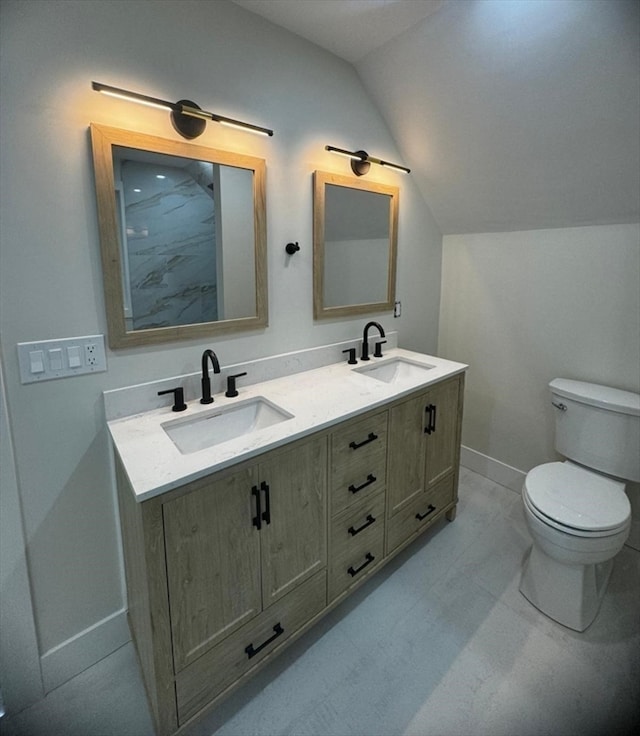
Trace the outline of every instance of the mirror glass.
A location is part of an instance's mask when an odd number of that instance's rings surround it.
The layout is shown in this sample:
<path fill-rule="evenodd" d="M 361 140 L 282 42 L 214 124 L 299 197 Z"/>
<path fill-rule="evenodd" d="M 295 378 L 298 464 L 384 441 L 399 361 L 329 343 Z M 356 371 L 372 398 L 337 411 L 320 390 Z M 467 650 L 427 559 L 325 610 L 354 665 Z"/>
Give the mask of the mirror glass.
<path fill-rule="evenodd" d="M 266 325 L 266 258 L 264 161 L 194 145 L 92 125 L 92 134 L 110 347 L 146 344 Z"/>
<path fill-rule="evenodd" d="M 315 171 L 314 192 L 314 313 L 316 318 L 361 314 L 392 309 L 395 298 L 395 283 L 398 188 Z"/>

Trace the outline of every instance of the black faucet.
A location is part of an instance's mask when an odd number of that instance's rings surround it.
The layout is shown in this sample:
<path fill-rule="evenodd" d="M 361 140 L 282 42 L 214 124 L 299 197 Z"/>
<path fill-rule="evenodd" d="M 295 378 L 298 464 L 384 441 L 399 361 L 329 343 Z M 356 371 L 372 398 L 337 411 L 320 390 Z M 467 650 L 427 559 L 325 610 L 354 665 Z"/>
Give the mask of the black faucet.
<path fill-rule="evenodd" d="M 211 387 L 208 368 L 208 360 L 210 360 L 213 366 L 214 374 L 220 374 L 220 366 L 216 355 L 214 351 L 209 348 L 202 353 L 202 378 L 201 382 L 202 386 L 202 397 L 199 402 L 202 404 L 211 404 L 214 400 L 211 394 Z"/>
<path fill-rule="evenodd" d="M 384 338 L 385 334 L 384 330 L 379 323 L 374 321 L 371 321 L 366 324 L 363 334 L 363 339 L 361 359 L 363 361 L 367 361 L 371 358 L 369 357 L 368 340 L 368 333 L 370 328 L 373 327 L 377 328 L 379 332 L 381 337 Z M 381 357 L 381 352 L 380 355 L 375 357 Z M 376 352 L 379 352 L 378 348 Z"/>

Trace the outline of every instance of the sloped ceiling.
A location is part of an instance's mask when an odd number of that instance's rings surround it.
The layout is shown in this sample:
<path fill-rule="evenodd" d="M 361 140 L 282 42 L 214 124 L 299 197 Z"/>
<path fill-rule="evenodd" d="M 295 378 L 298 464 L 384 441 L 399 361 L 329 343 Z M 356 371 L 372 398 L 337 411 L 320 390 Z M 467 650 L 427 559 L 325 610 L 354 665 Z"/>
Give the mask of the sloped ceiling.
<path fill-rule="evenodd" d="M 408 166 L 443 233 L 490 232 L 640 221 L 640 3 L 635 0 L 268 0 L 234 0 L 239 4 L 352 62 L 390 128 L 404 163 Z M 367 148 L 365 131 L 362 140 L 352 142 L 355 148 Z"/>

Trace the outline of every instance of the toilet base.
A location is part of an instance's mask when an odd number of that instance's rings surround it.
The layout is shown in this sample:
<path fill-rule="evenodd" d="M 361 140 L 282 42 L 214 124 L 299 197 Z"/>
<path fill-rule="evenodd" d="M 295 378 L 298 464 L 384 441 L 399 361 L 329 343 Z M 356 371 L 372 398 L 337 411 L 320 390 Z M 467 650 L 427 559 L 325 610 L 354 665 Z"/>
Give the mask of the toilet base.
<path fill-rule="evenodd" d="M 613 566 L 613 558 L 599 564 L 581 565 L 562 563 L 555 560 L 534 544 L 524 564 L 520 586 L 520 591 L 533 605 L 550 618 L 575 631 L 584 631 L 595 619 L 605 592 Z"/>

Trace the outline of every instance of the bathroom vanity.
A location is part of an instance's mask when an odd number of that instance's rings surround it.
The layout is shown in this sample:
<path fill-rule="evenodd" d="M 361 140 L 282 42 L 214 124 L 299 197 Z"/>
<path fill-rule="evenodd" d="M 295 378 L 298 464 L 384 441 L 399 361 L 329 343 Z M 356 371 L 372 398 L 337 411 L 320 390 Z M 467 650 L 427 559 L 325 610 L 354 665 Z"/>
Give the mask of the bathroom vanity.
<path fill-rule="evenodd" d="M 465 365 L 397 349 L 354 368 L 342 362 L 244 387 L 236 400 L 217 395 L 212 409 L 193 400 L 180 418 L 168 406 L 108 422 L 114 445 L 128 594 L 130 622 L 158 735 L 174 734 L 249 678 L 443 515 L 452 521 L 456 507 Z M 176 423 L 183 423 L 185 433 L 201 434 L 207 421 L 245 407 L 265 404 L 282 413 L 265 427 L 241 433 L 234 439 L 213 438 L 210 446 L 194 449 L 171 438 Z"/>

